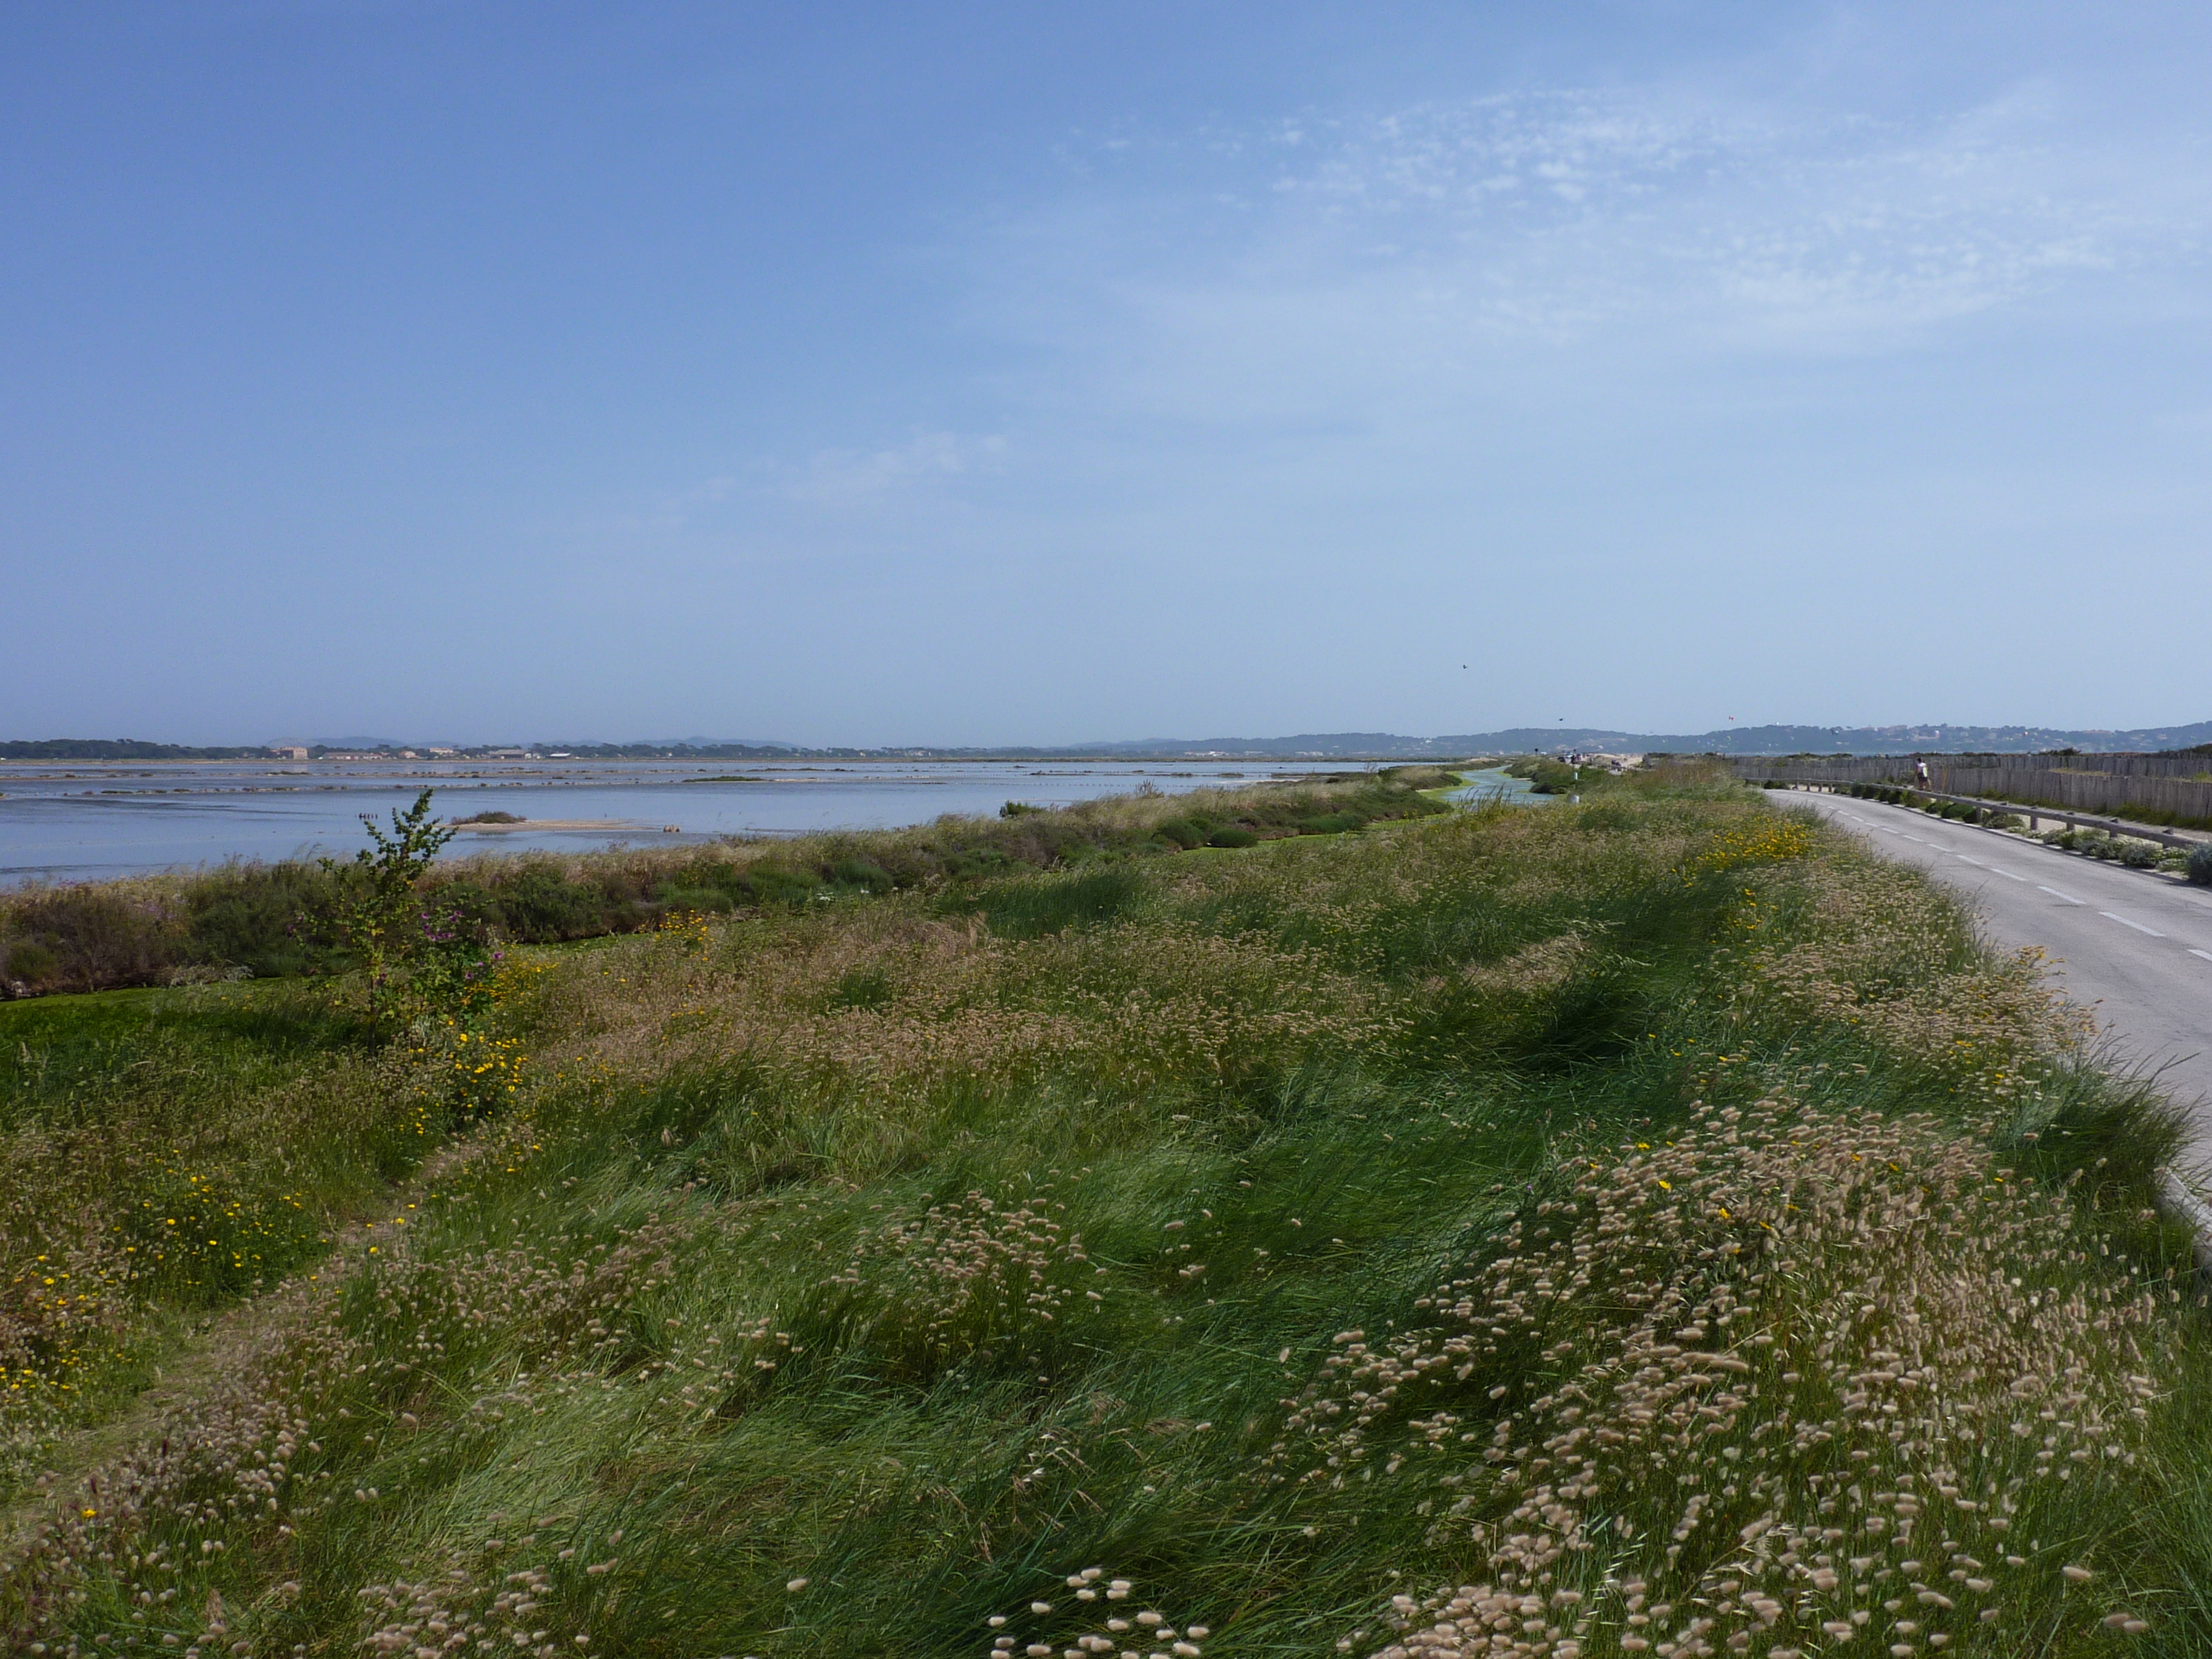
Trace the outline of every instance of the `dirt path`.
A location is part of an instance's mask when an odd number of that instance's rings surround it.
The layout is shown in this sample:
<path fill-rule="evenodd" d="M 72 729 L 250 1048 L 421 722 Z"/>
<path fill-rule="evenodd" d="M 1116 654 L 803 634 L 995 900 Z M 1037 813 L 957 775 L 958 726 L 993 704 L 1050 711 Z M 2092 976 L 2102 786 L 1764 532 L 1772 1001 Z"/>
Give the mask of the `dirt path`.
<path fill-rule="evenodd" d="M 339 1226 L 326 1255 L 268 1292 L 194 1325 L 149 1385 L 112 1418 L 64 1435 L 50 1450 L 39 1481 L 0 1512 L 0 1572 L 9 1567 L 58 1507 L 74 1501 L 89 1478 L 136 1446 L 157 1439 L 171 1419 L 208 1397 L 276 1333 L 297 1322 L 306 1307 L 368 1261 L 368 1246 L 392 1235 L 397 1212 L 413 1206 L 441 1180 L 483 1151 L 483 1141 L 472 1137 L 449 1144 L 425 1161 L 411 1177 L 386 1189 L 374 1214 L 365 1212 Z"/>

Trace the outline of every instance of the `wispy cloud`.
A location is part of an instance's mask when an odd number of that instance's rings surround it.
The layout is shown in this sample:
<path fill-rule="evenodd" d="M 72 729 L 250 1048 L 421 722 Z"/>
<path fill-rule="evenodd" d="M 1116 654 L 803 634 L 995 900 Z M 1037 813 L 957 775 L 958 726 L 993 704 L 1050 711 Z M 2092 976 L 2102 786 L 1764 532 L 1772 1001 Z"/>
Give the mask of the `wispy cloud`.
<path fill-rule="evenodd" d="M 964 477 L 986 476 L 1000 471 L 1009 449 L 1005 436 L 916 428 L 904 441 L 871 448 L 823 448 L 799 459 L 764 455 L 663 495 L 647 506 L 592 516 L 575 525 L 584 533 L 623 540 L 659 538 L 707 527 L 732 508 L 777 501 L 811 510 L 878 507 L 896 513 L 908 509 L 917 489 Z"/>
<path fill-rule="evenodd" d="M 967 274 L 963 327 L 1015 365 L 955 394 L 1000 404 L 994 423 L 1024 434 L 1027 466 L 1121 473 L 1136 443 L 1170 472 L 1190 459 L 1177 432 L 1443 431 L 1451 412 L 1518 395 L 1603 399 L 1600 386 L 1701 367 L 1692 393 L 1708 403 L 1729 395 L 1717 366 L 1768 358 L 1862 357 L 1921 348 L 1946 331 L 2032 311 L 2045 336 L 2166 283 L 2162 303 L 2193 304 L 2212 228 L 2212 177 L 2196 139 L 2084 123 L 2049 84 L 2027 82 L 1943 113 L 1906 116 L 1794 106 L 1660 86 L 1520 91 L 1353 117 L 1327 112 L 1069 147 L 1060 188 L 933 252 Z M 808 508 L 892 511 L 925 489 L 967 495 L 1006 468 L 1006 440 L 919 425 L 902 441 L 825 447 L 799 460 L 764 460 L 710 487 L 762 491 Z"/>
<path fill-rule="evenodd" d="M 1005 454 L 1006 441 L 998 435 L 969 436 L 943 430 L 916 429 L 904 444 L 870 450 L 829 449 L 816 452 L 801 467 L 784 477 L 781 489 L 792 500 L 828 506 L 848 504 L 881 495 L 923 481 L 969 472 L 994 464 Z"/>
<path fill-rule="evenodd" d="M 1053 279 L 1096 308 L 1169 311 L 1180 304 L 1213 318 L 1250 301 L 1257 317 L 1304 300 L 1393 335 L 1410 326 L 1455 343 L 1571 343 L 1611 327 L 1680 329 L 1685 343 L 1860 350 L 1920 339 L 1929 327 L 2058 295 L 2083 280 L 2121 277 L 2201 260 L 2212 217 L 2201 148 L 2175 138 L 2163 153 L 2074 138 L 2044 88 L 2032 87 L 1918 124 L 1837 114 L 1786 114 L 1653 92 L 1553 90 L 1424 105 L 1359 120 L 1304 119 L 1180 150 L 1190 161 L 1023 226 L 1016 253 L 1061 260 Z M 1192 228 L 1182 262 L 1146 229 L 1166 216 Z"/>

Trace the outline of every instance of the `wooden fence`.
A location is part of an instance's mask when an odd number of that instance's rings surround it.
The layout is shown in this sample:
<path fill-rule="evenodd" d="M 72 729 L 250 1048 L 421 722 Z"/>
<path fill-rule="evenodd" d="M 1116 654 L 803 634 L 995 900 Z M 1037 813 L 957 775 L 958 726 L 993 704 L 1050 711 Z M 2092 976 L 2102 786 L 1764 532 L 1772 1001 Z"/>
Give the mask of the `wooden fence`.
<path fill-rule="evenodd" d="M 1736 775 L 1753 781 L 1771 778 L 1788 782 L 1841 784 L 1868 782 L 1911 785 L 1916 780 L 1916 759 L 1925 761 L 1929 773 L 1927 786 L 1932 792 L 2073 810 L 2163 819 L 2212 829 L 2212 782 L 2195 776 L 2146 775 L 2081 765 L 2081 761 L 2163 760 L 2161 757 L 1926 757 L 1735 760 Z M 2201 758 L 2183 763 L 2204 770 Z"/>

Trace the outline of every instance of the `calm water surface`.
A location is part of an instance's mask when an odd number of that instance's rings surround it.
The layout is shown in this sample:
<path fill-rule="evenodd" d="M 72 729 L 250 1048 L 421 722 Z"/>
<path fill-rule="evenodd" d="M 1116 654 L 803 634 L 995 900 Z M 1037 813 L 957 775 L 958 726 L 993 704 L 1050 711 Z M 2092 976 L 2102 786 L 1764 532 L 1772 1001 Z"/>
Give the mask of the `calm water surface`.
<path fill-rule="evenodd" d="M 365 843 L 358 816 L 409 805 L 420 788 L 433 787 L 441 818 L 503 810 L 532 821 L 516 830 L 459 836 L 453 851 L 568 849 L 920 824 L 945 813 L 994 815 L 1008 799 L 1049 807 L 1152 786 L 1167 793 L 1346 769 L 1345 763 L 651 762 L 343 763 L 73 763 L 0 765 L 0 884 L 91 879 L 244 859 L 268 860 L 351 851 Z"/>
<path fill-rule="evenodd" d="M 1465 787 L 1446 793 L 1443 798 L 1472 807 L 1497 799 L 1509 805 L 1537 805 L 1553 804 L 1561 797 L 1535 794 L 1529 781 L 1510 775 L 1500 769 L 1486 769 L 1462 771 Z"/>

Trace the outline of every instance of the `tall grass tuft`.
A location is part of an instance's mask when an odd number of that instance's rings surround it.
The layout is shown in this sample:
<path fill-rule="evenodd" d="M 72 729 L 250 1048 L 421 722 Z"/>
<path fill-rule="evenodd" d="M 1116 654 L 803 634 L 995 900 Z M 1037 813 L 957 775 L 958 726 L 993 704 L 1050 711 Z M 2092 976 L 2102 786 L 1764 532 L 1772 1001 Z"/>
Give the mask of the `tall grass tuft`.
<path fill-rule="evenodd" d="M 257 1334 L 222 1351 L 211 1388 L 27 1501 L 44 1521 L 0 1592 L 15 1643 L 52 1651 L 691 1654 L 1699 1655 L 2197 1653 L 2212 1636 L 2212 1509 L 2195 1451 L 2212 1392 L 2188 1254 L 2148 1201 L 2174 1121 L 2155 1097 L 2096 1071 L 2094 1034 L 2023 957 L 1997 957 L 1926 883 L 1720 779 L 1690 773 L 1607 785 L 1583 805 L 1478 811 L 1209 850 L 903 883 L 896 847 L 846 847 L 895 878 L 789 905 L 673 915 L 651 933 L 532 953 L 495 1029 L 529 1059 L 511 1099 L 431 1124 L 427 1162 L 394 1137 L 410 1073 L 304 982 L 227 984 L 17 1006 L 9 1258 L 112 1262 L 109 1223 L 153 1195 L 151 1152 L 122 1152 L 58 1206 L 51 1146 L 182 1145 L 241 1218 L 276 1212 L 264 1158 L 323 1171 L 306 1200 L 335 1253 L 298 1243 L 262 1276 Z M 182 1291 L 123 1278 L 100 1290 L 100 1341 L 153 1357 Z M 26 1474 L 67 1454 L 52 1411 L 9 1419 Z M 54 1316 L 9 1311 L 32 1353 Z"/>

